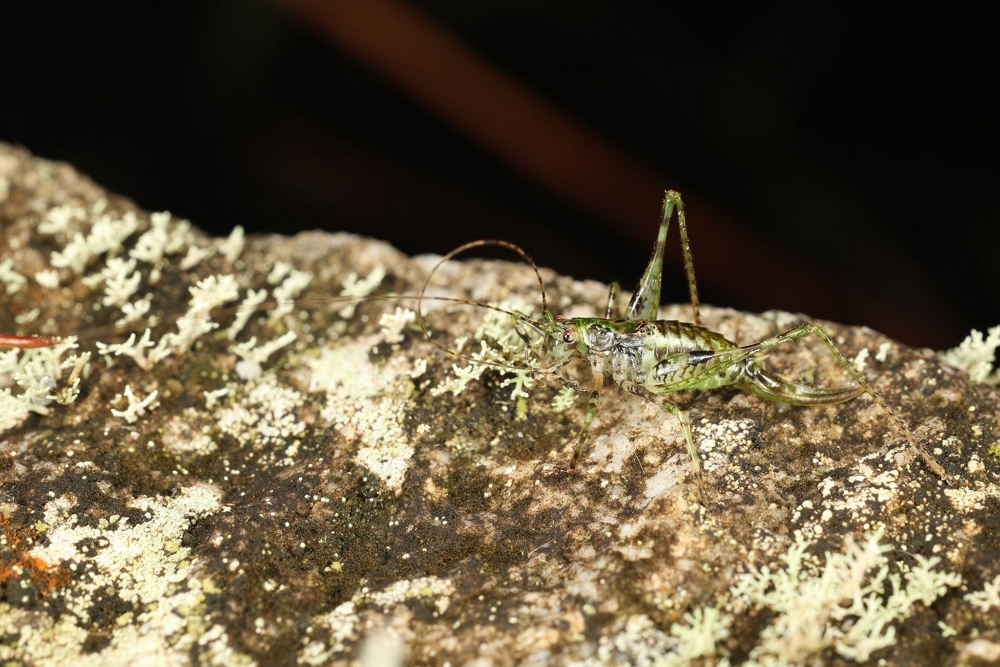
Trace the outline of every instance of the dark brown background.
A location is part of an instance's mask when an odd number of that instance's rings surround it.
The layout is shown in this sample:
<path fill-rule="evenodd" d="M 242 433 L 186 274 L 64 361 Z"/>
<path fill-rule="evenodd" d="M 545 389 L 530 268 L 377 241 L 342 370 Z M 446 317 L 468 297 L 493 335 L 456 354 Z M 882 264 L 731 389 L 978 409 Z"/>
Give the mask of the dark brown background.
<path fill-rule="evenodd" d="M 1000 278 L 995 267 L 1000 234 L 997 56 L 989 20 L 976 9 L 937 9 L 899 4 L 861 11 L 773 4 L 737 8 L 530 0 L 316 3 L 217 0 L 145 3 L 122 11 L 87 6 L 6 5 L 0 19 L 0 139 L 22 143 L 39 156 L 70 161 L 101 183 L 152 210 L 168 209 L 217 234 L 241 223 L 248 231 L 346 230 L 386 238 L 408 253 L 441 252 L 472 238 L 495 237 L 517 241 L 543 264 L 576 276 L 634 285 L 653 245 L 661 189 L 680 189 L 689 201 L 694 256 L 706 302 L 754 310 L 781 308 L 880 329 L 912 345 L 955 345 L 970 328 L 999 324 Z M 685 299 L 675 246 L 664 300 Z"/>

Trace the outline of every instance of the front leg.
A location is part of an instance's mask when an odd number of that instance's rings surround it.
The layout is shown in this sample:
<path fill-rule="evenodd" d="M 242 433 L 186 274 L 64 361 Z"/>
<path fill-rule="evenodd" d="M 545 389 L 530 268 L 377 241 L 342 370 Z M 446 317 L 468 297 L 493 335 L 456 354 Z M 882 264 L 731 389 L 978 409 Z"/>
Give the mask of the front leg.
<path fill-rule="evenodd" d="M 672 412 L 676 417 L 680 425 L 695 474 L 699 491 L 703 501 L 707 506 L 709 501 L 704 485 L 699 456 L 694 444 L 690 426 L 683 411 L 664 396 L 653 393 L 641 385 L 630 382 L 625 382 L 620 385 L 629 392 L 654 403 Z"/>
<path fill-rule="evenodd" d="M 600 391 L 603 385 L 603 373 L 595 372 L 593 376 L 589 390 L 590 394 L 583 427 L 579 437 L 577 446 L 574 452 L 569 469 L 574 469 L 584 448 L 591 424 L 596 413 L 597 403 Z"/>

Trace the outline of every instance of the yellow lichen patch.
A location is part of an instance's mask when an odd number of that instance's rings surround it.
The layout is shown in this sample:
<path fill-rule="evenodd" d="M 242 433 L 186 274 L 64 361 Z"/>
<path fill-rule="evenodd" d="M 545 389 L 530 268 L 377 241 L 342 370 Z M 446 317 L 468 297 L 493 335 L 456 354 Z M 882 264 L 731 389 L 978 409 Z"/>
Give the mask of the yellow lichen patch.
<path fill-rule="evenodd" d="M 205 602 L 201 579 L 196 575 L 198 565 L 188 548 L 181 546 L 185 533 L 196 518 L 221 510 L 219 490 L 203 484 L 179 489 L 175 497 L 167 499 L 139 497 L 130 506 L 144 514 L 134 525 L 127 517 L 114 516 L 86 526 L 73 511 L 73 499 L 63 496 L 47 503 L 44 512 L 48 544 L 31 549 L 31 557 L 62 563 L 76 573 L 70 583 L 58 591 L 68 613 L 47 631 L 24 632 L 6 657 L 34 662 L 42 660 L 56 664 L 131 664 L 140 658 L 154 664 L 187 664 L 192 646 L 208 644 L 200 624 Z M 87 632 L 81 629 L 92 618 L 94 603 L 105 600 L 109 592 L 138 611 L 111 629 L 111 640 L 101 652 L 85 656 L 83 645 Z M 209 653 L 230 654 L 223 635 L 220 645 L 204 649 Z"/>

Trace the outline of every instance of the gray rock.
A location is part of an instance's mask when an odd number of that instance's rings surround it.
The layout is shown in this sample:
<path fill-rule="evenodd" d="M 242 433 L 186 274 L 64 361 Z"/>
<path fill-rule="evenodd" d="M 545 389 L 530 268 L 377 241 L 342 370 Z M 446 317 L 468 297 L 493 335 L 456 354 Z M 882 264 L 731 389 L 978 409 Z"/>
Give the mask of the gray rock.
<path fill-rule="evenodd" d="M 384 243 L 339 233 L 212 239 L 170 216 L 148 214 L 64 166 L 0 144 L 0 209 L 8 296 L 0 331 L 79 337 L 79 348 L 7 353 L 0 451 L 0 659 L 33 664 L 512 664 L 824 664 L 884 658 L 890 665 L 996 662 L 1000 572 L 997 555 L 997 392 L 945 363 L 934 351 L 909 349 L 870 330 L 823 323 L 849 359 L 868 349 L 864 374 L 958 482 L 952 488 L 931 473 L 867 395 L 832 407 L 805 408 L 769 403 L 734 389 L 676 395 L 695 429 L 711 503 L 701 505 L 678 425 L 672 415 L 613 386 L 605 389 L 582 464 L 568 468 L 586 401 L 556 413 L 551 406 L 559 388 L 534 385 L 520 400 L 497 369 L 467 383 L 457 382 L 452 359 L 427 339 L 412 318 L 413 299 L 330 301 L 352 280 L 370 277 L 374 294 L 417 292 L 437 258 L 408 258 Z M 535 277 L 525 265 L 471 260 L 444 265 L 428 293 L 539 308 Z M 833 386 L 851 381 L 818 340 L 775 349 L 766 363 L 786 376 Z M 802 316 L 705 308 L 705 324 L 742 344 L 757 341 L 803 321 Z M 447 347 L 465 335 L 467 352 L 480 349 L 476 333 L 489 310 L 431 300 L 424 307 L 434 340 Z M 595 315 L 606 298 L 606 287 L 543 273 L 554 312 Z M 284 314 L 270 300 L 248 314 L 246 326 L 228 336 L 246 293 L 305 278 L 312 278 Z M 67 357 L 86 350 L 93 354 L 74 391 Z M 112 325 L 146 299 L 150 309 L 126 329 Z M 661 310 L 663 318 L 687 319 L 686 306 Z M 507 317 L 492 315 L 492 328 L 510 333 Z"/>

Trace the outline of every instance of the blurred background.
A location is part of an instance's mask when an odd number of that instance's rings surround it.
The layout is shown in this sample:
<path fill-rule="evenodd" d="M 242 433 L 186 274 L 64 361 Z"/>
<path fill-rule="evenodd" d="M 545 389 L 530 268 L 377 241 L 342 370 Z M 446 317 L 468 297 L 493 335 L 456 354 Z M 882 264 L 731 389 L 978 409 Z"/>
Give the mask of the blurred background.
<path fill-rule="evenodd" d="M 41 157 L 69 161 L 104 186 L 130 196 L 145 209 L 171 211 L 218 235 L 240 223 L 250 232 L 343 230 L 386 239 L 407 253 L 442 253 L 472 238 L 503 238 L 522 245 L 540 264 L 577 277 L 635 285 L 651 252 L 664 188 L 683 192 L 703 302 L 751 310 L 778 308 L 878 329 L 914 346 L 956 346 L 970 329 L 1000 325 L 1000 276 L 996 268 L 1000 236 L 997 43 L 987 7 L 868 6 L 861 15 L 814 3 L 751 3 L 723 8 L 707 3 L 624 3 L 607 0 L 362 0 L 351 2 L 308 0 L 175 0 L 104 9 L 85 2 L 53 8 L 42 3 L 7 3 L 0 12 L 3 95 L 0 104 L 0 140 L 23 145 Z M 675 228 L 671 233 L 663 301 L 685 301 L 686 292 Z"/>

